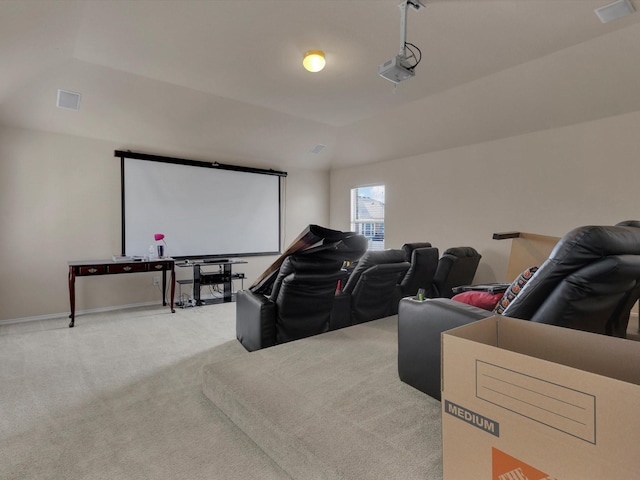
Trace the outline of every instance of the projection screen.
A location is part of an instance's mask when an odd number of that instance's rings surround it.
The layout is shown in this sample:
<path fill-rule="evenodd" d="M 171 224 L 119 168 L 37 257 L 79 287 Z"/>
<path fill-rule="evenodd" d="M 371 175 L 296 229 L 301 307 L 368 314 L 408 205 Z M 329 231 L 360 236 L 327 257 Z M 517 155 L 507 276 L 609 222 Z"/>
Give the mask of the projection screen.
<path fill-rule="evenodd" d="M 280 179 L 284 172 L 264 171 L 242 167 L 223 166 L 217 163 L 200 162 L 153 156 L 154 160 L 121 157 L 122 167 L 122 254 L 129 256 L 144 256 L 149 254 L 149 247 L 158 245 L 153 236 L 159 233 L 164 235 L 166 255 L 179 259 L 212 258 L 280 254 Z"/>

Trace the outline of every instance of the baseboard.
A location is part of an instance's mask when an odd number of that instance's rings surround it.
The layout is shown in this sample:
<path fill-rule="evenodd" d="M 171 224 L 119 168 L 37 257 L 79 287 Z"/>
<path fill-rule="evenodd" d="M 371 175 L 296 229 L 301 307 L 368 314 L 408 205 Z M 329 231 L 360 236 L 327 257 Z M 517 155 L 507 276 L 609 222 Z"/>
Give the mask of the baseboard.
<path fill-rule="evenodd" d="M 155 301 L 124 305 L 112 306 L 93 309 L 81 310 L 76 311 L 76 317 L 85 314 L 102 313 L 112 311 L 125 309 L 158 305 L 158 300 Z M 10 319 L 0 320 L 0 325 L 20 323 L 45 320 L 65 318 L 69 318 L 69 312 L 58 313 L 29 317 L 25 317 L 14 319 Z"/>

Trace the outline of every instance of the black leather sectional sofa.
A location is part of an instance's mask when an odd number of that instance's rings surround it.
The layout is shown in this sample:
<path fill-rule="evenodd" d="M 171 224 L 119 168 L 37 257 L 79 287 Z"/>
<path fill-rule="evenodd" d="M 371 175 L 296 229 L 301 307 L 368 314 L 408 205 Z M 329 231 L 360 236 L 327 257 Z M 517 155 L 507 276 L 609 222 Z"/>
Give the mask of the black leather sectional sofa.
<path fill-rule="evenodd" d="M 627 221 L 614 226 L 588 226 L 577 228 L 566 234 L 557 244 L 547 259 L 508 305 L 501 315 L 530 321 L 550 324 L 618 337 L 625 337 L 631 309 L 640 296 L 640 221 Z M 400 300 L 398 320 L 398 368 L 400 379 L 435 398 L 440 399 L 441 345 L 441 332 L 491 316 L 493 312 L 445 298 L 431 299 L 421 302 L 411 298 Z"/>

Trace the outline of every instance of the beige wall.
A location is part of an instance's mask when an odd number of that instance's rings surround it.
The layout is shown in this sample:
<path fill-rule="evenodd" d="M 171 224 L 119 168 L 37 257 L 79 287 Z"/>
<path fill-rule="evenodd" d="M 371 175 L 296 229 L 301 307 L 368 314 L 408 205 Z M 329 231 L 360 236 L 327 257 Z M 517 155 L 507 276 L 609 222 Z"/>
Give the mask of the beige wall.
<path fill-rule="evenodd" d="M 349 229 L 349 188 L 382 182 L 387 186 L 386 211 L 387 248 L 396 248 L 410 241 L 430 241 L 442 250 L 452 246 L 472 245 L 484 255 L 476 281 L 504 280 L 510 241 L 492 241 L 492 232 L 517 230 L 560 237 L 572 227 L 588 224 L 613 224 L 623 219 L 640 219 L 640 187 L 638 183 L 638 165 L 640 112 L 603 120 L 365 166 L 336 170 L 328 173 L 289 169 L 286 181 L 285 248 L 310 222 L 338 229 Z M 120 180 L 119 161 L 112 152 L 122 146 L 91 139 L 2 127 L 0 131 L 0 273 L 4 283 L 0 291 L 0 321 L 68 314 L 67 261 L 73 259 L 107 258 L 120 250 Z M 77 280 L 77 308 L 81 311 L 161 301 L 161 292 L 152 285 L 151 275 L 142 274 Z M 242 270 L 248 275 L 247 287 L 276 257 L 250 257 Z M 178 268 L 179 278 L 186 278 L 190 272 Z"/>
<path fill-rule="evenodd" d="M 385 224 L 387 248 L 399 248 L 404 242 L 429 241 L 442 250 L 449 247 L 467 245 L 475 247 L 483 256 L 475 281 L 505 281 L 510 242 L 491 240 L 492 232 L 521 231 L 560 237 L 573 227 L 590 224 L 612 224 L 625 219 L 640 219 L 640 137 L 638 131 L 640 112 L 629 114 L 577 125 L 365 166 L 336 170 L 331 172 L 330 215 L 332 228 L 349 229 L 349 190 L 354 187 L 380 183 L 386 184 L 386 201 Z"/>
<path fill-rule="evenodd" d="M 113 152 L 122 145 L 84 138 L 13 128 L 0 127 L 0 276 L 3 280 L 0 290 L 0 321 L 68 314 L 67 260 L 75 260 L 109 258 L 121 249 L 120 162 Z M 290 169 L 286 183 L 285 248 L 307 224 L 313 223 L 328 225 L 329 173 Z M 77 311 L 83 311 L 161 301 L 161 291 L 153 285 L 151 273 L 76 279 Z M 247 273 L 246 288 L 276 257 L 248 257 L 248 264 L 237 270 Z M 178 278 L 186 278 L 192 273 L 185 268 L 178 268 Z"/>

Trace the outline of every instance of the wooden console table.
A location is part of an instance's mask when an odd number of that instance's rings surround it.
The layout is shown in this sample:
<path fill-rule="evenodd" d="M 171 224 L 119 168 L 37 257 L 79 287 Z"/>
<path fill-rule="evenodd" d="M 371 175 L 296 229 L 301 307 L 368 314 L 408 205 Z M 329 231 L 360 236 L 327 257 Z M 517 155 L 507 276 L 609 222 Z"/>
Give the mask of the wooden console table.
<path fill-rule="evenodd" d="M 162 281 L 163 305 L 167 305 L 165 292 L 166 288 L 166 272 L 171 271 L 171 281 L 170 304 L 171 312 L 175 313 L 174 305 L 175 283 L 175 261 L 171 258 L 161 258 L 161 259 L 146 261 L 125 261 L 127 262 L 108 260 L 72 261 L 68 262 L 69 270 L 70 320 L 69 327 L 74 327 L 75 317 L 75 278 L 79 276 L 95 276 L 113 274 L 122 274 L 144 272 L 162 272 Z"/>

